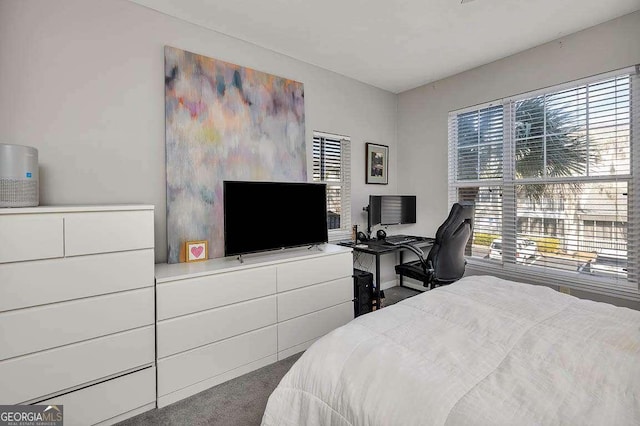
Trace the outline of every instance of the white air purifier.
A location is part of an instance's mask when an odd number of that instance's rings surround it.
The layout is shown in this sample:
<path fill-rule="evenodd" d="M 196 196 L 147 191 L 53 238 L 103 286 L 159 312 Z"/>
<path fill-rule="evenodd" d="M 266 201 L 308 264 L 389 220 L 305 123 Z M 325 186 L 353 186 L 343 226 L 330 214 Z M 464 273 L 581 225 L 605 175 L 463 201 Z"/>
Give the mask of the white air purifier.
<path fill-rule="evenodd" d="M 20 145 L 0 144 L 0 207 L 33 207 L 39 205 L 39 185 L 38 162 L 38 152 L 36 148 Z"/>

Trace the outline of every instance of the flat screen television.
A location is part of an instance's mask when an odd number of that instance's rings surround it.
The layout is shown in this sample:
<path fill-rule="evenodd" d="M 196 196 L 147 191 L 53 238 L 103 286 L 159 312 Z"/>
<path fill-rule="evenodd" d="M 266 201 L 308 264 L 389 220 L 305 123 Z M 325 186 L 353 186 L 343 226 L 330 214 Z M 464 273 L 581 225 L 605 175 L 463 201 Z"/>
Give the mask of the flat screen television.
<path fill-rule="evenodd" d="M 369 227 L 374 226 L 379 224 L 384 225 L 391 225 L 416 223 L 416 196 L 394 195 L 382 195 L 378 196 L 370 195 L 369 200 L 369 212 L 368 216 L 369 222 Z"/>
<path fill-rule="evenodd" d="M 243 181 L 223 181 L 225 256 L 245 254 L 277 249 L 324 243 L 328 241 L 326 197 L 326 184 L 312 183 L 254 182 Z"/>

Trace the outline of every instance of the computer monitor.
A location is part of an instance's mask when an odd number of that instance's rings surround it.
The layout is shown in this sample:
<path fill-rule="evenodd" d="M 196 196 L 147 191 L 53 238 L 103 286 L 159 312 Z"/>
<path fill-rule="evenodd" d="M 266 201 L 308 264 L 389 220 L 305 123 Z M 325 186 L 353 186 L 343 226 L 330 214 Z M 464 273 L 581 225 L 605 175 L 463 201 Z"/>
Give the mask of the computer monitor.
<path fill-rule="evenodd" d="M 368 230 L 370 233 L 371 227 L 377 225 L 391 225 L 416 223 L 416 196 L 396 195 L 370 195 L 369 199 L 368 214 Z"/>

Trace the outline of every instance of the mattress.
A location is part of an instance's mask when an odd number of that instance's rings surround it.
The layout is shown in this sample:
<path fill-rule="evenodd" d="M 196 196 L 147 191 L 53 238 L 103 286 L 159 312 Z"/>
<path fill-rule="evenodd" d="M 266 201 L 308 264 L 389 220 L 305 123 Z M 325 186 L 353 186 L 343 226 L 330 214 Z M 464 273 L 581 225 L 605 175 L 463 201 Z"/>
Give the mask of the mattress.
<path fill-rule="evenodd" d="M 262 421 L 264 425 L 640 425 L 640 312 L 565 295 L 545 287 L 518 283 L 487 276 L 473 276 L 411 298 L 376 312 L 362 316 L 323 337 L 307 350 L 284 377 L 269 399 Z"/>

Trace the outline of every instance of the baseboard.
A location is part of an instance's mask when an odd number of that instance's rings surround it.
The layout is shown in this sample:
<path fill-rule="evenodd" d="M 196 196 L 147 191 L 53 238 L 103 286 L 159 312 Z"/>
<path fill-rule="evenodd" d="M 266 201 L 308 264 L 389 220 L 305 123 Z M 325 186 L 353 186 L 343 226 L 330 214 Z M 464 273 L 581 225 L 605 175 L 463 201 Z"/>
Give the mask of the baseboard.
<path fill-rule="evenodd" d="M 420 291 L 426 291 L 425 287 L 424 287 L 422 282 L 415 280 L 410 279 L 405 277 L 403 280 L 403 287 L 405 287 Z M 399 280 L 395 280 L 391 281 L 388 281 L 381 284 L 381 289 L 384 290 L 395 287 L 399 286 Z"/>
<path fill-rule="evenodd" d="M 384 290 L 397 286 L 398 286 L 398 284 L 397 280 L 390 280 L 392 281 L 388 281 L 381 283 L 381 289 Z"/>
<path fill-rule="evenodd" d="M 424 291 L 428 290 L 424 286 L 422 282 L 405 277 L 403 280 L 403 287 L 406 287 L 415 290 L 420 291 Z"/>

